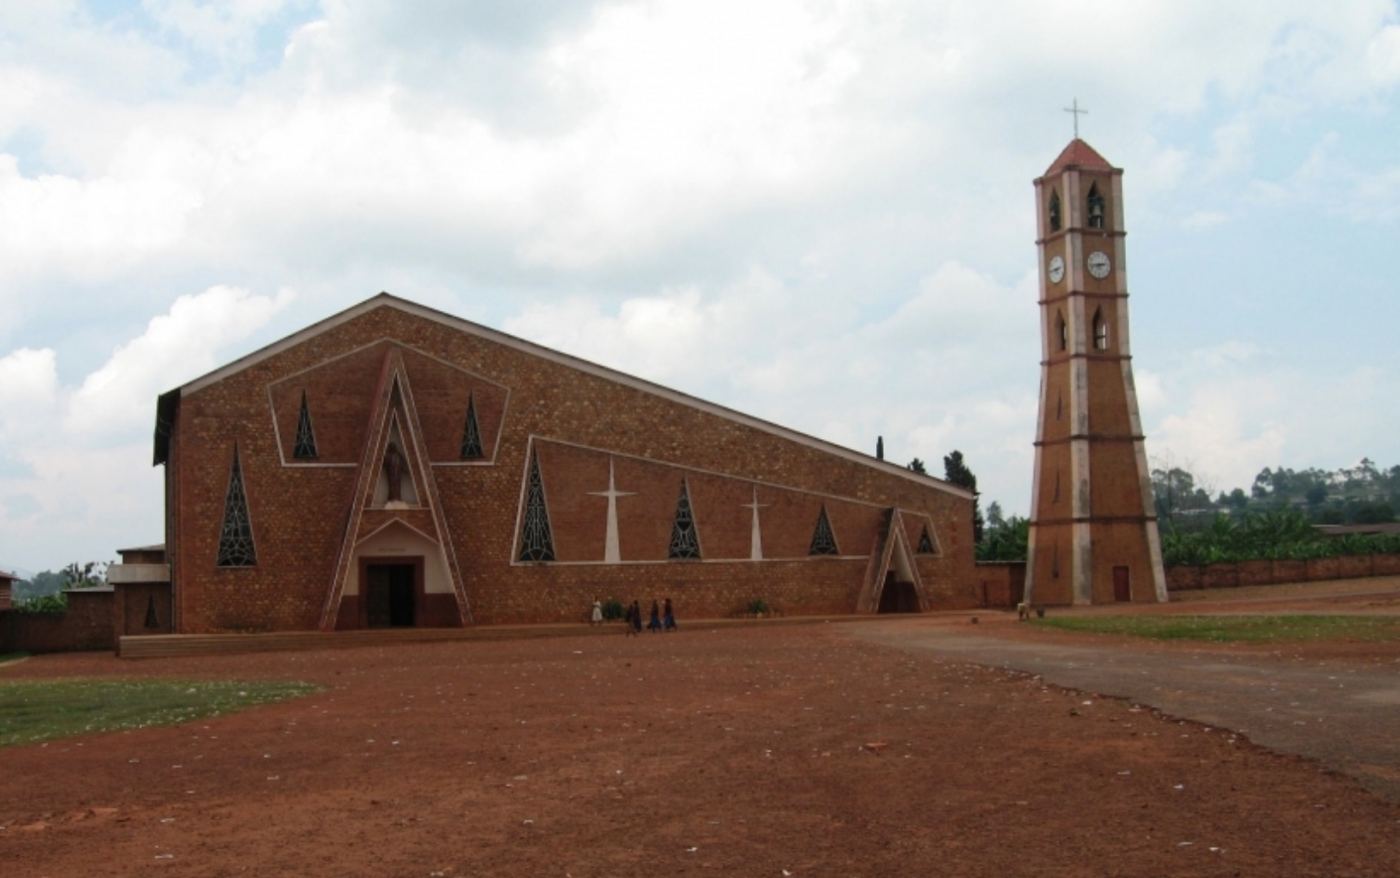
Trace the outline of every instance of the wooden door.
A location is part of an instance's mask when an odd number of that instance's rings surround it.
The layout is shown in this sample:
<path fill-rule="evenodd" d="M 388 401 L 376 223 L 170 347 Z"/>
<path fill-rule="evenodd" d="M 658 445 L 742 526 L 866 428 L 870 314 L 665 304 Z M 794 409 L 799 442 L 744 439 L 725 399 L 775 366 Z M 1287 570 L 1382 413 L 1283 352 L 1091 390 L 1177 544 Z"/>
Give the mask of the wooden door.
<path fill-rule="evenodd" d="M 1113 571 L 1114 600 L 1120 602 L 1127 602 L 1131 600 L 1129 569 L 1127 566 L 1114 566 Z"/>

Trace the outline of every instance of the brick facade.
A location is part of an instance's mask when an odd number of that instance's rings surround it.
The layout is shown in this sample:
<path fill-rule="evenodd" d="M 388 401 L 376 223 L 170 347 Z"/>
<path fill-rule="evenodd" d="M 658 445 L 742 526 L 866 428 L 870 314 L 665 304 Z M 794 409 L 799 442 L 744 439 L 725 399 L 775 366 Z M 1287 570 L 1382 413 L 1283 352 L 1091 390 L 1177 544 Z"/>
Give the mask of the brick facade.
<path fill-rule="evenodd" d="M 1166 601 L 1167 590 L 1131 366 L 1121 172 L 1076 138 L 1035 184 L 1039 254 L 1041 263 L 1042 374 L 1025 595 L 1035 604 L 1098 604 L 1117 600 Z"/>
<path fill-rule="evenodd" d="M 113 649 L 115 645 L 114 630 L 113 590 L 106 588 L 66 590 L 67 610 L 61 613 L 26 613 L 14 611 L 0 613 L 0 651 L 20 651 L 33 653 Z"/>
<path fill-rule="evenodd" d="M 971 496 L 942 482 L 382 294 L 161 398 L 156 460 L 167 466 L 167 551 L 173 583 L 175 631 L 194 632 L 357 627 L 388 607 L 382 567 L 400 557 L 414 571 L 403 600 L 415 624 L 580 621 L 595 597 L 625 600 L 670 596 L 683 618 L 739 613 L 756 598 L 787 614 L 852 612 L 879 593 L 872 553 L 892 542 L 915 548 L 926 528 L 937 550 L 900 563 L 901 575 L 919 582 L 923 608 L 974 606 L 980 601 L 972 563 Z M 236 446 L 257 564 L 222 568 L 215 564 Z M 537 460 L 556 557 L 545 564 L 519 560 L 530 460 Z M 682 484 L 689 494 L 701 550 L 699 560 L 668 560 L 668 548 Z M 387 504 L 386 448 L 391 440 L 403 453 L 403 503 Z M 294 446 L 303 394 L 314 431 L 317 456 L 296 458 Z M 824 508 L 837 544 L 835 555 L 808 556 L 814 529 Z M 465 460 L 462 450 L 468 404 L 473 410 L 482 454 Z M 761 559 L 754 560 L 753 505 L 758 505 Z M 904 529 L 903 541 L 888 540 L 891 520 Z"/>

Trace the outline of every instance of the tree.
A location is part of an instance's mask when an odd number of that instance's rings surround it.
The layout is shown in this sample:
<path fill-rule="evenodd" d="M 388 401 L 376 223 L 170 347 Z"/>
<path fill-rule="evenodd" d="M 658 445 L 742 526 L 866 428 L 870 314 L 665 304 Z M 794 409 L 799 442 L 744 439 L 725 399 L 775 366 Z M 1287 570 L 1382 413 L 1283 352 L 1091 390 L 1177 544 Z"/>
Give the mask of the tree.
<path fill-rule="evenodd" d="M 13 597 L 16 601 L 49 596 L 59 594 L 64 586 L 64 579 L 62 573 L 46 570 L 35 574 L 28 582 L 19 582 L 15 585 Z"/>
<path fill-rule="evenodd" d="M 926 468 L 924 462 L 920 459 L 916 457 L 911 460 L 907 466 L 908 469 L 918 474 L 925 475 L 927 474 Z"/>
<path fill-rule="evenodd" d="M 984 532 L 988 532 L 1005 526 L 1006 522 L 1002 508 L 998 501 L 993 501 L 989 506 L 986 515 L 986 527 Z"/>
<path fill-rule="evenodd" d="M 974 542 L 980 544 L 983 536 L 984 522 L 979 506 L 976 476 L 972 472 L 965 464 L 962 452 L 955 450 L 944 457 L 945 479 L 950 483 L 968 490 L 973 493 L 973 530 Z"/>
<path fill-rule="evenodd" d="M 1015 515 L 1005 519 L 1000 519 L 998 510 L 998 523 L 993 523 L 991 512 L 993 508 L 989 507 L 988 514 L 989 518 L 983 541 L 977 546 L 976 555 L 978 561 L 1024 561 L 1028 556 L 1029 520 Z"/>
<path fill-rule="evenodd" d="M 89 561 L 83 564 L 76 562 L 71 563 L 64 568 L 61 573 L 64 590 L 71 589 L 91 588 L 104 584 L 107 564 Z"/>

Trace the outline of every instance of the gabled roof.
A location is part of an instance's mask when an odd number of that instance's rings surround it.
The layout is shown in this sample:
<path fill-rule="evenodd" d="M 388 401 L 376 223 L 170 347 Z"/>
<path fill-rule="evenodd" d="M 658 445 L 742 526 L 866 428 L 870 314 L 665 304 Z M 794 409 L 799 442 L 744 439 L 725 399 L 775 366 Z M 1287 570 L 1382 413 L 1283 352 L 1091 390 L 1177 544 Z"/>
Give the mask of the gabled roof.
<path fill-rule="evenodd" d="M 1048 176 L 1062 171 L 1072 167 L 1089 170 L 1110 171 L 1117 170 L 1084 140 L 1075 137 L 1064 149 L 1042 176 Z"/>
<path fill-rule="evenodd" d="M 392 308 L 507 347 L 678 403 L 797 443 L 866 466 L 967 499 L 974 498 L 971 492 L 947 482 L 778 425 L 646 380 L 557 351 L 387 293 L 381 293 L 159 396 L 154 441 L 154 465 L 160 465 L 168 460 L 170 432 L 181 397 L 223 380 L 277 354 L 379 308 Z"/>

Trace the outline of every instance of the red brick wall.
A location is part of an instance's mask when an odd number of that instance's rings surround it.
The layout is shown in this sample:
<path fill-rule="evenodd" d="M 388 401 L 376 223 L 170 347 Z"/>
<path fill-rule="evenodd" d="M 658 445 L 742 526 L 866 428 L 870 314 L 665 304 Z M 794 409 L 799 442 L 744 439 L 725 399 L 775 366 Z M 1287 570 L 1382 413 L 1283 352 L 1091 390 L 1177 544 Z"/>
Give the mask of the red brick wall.
<path fill-rule="evenodd" d="M 113 620 L 117 636 L 171 633 L 173 620 L 171 610 L 170 587 L 168 583 L 131 583 L 115 585 L 114 589 Z M 156 627 L 147 627 L 148 612 L 154 602 Z"/>
<path fill-rule="evenodd" d="M 68 592 L 68 611 L 60 614 L 35 614 L 10 611 L 0 614 L 0 651 L 21 651 L 33 653 L 114 649 L 113 624 L 113 591 L 76 590 Z"/>
<path fill-rule="evenodd" d="M 1023 596 L 1026 568 L 1026 562 L 978 562 L 976 567 L 981 593 L 981 605 L 985 607 L 998 607 L 1005 608 L 1014 607 L 1023 600 Z"/>
<path fill-rule="evenodd" d="M 1180 565 L 1166 568 L 1169 591 L 1332 580 L 1400 574 L 1400 555 L 1364 555 L 1298 560 L 1258 560 L 1201 565 Z"/>
<path fill-rule="evenodd" d="M 175 577 L 178 631 L 305 629 L 317 626 L 348 520 L 355 467 L 294 465 L 289 449 L 304 384 L 323 464 L 357 459 L 378 373 L 359 361 L 384 356 L 390 337 L 403 345 L 405 366 L 474 620 L 482 623 L 575 620 L 595 597 L 671 596 L 679 612 L 692 617 L 726 615 L 758 597 L 785 613 L 853 612 L 880 508 L 899 505 L 911 519 L 930 522 L 941 551 L 916 562 L 936 606 L 974 606 L 978 601 L 971 545 L 971 502 L 927 481 L 903 477 L 886 465 L 857 463 L 809 445 L 387 305 L 363 314 L 182 397 L 171 442 L 171 506 L 166 537 Z M 514 563 L 522 482 L 532 436 L 538 445 L 560 563 L 542 566 Z M 238 443 L 259 563 L 251 569 L 216 569 L 214 563 L 233 446 Z M 682 476 L 690 483 L 705 561 L 666 561 L 665 555 Z M 605 500 L 587 494 L 606 489 L 607 452 L 615 452 L 619 489 L 637 493 L 617 501 L 623 564 L 566 563 L 602 560 Z M 463 466 L 457 460 L 470 385 L 489 462 Z M 824 501 L 844 558 L 809 558 L 804 556 Z M 758 483 L 765 556 L 781 560 L 747 561 L 753 484 Z"/>

